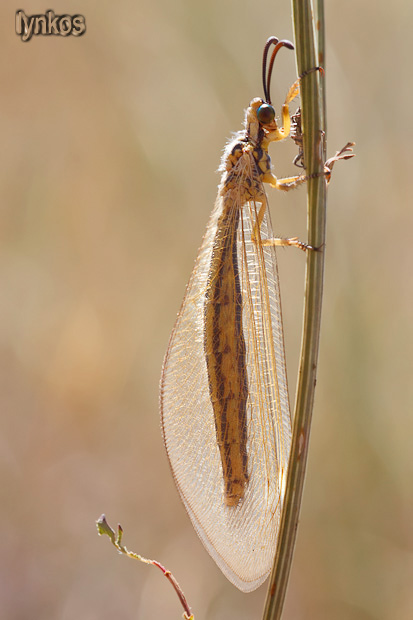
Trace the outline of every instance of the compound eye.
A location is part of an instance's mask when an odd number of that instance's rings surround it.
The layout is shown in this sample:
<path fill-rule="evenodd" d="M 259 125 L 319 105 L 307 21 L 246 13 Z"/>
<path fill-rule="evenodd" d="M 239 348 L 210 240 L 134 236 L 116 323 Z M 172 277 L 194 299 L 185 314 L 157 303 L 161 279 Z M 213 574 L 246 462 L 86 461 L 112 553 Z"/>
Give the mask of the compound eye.
<path fill-rule="evenodd" d="M 257 110 L 257 118 L 260 123 L 265 125 L 270 123 L 274 121 L 275 115 L 275 111 L 273 107 L 271 105 L 264 103 Z"/>

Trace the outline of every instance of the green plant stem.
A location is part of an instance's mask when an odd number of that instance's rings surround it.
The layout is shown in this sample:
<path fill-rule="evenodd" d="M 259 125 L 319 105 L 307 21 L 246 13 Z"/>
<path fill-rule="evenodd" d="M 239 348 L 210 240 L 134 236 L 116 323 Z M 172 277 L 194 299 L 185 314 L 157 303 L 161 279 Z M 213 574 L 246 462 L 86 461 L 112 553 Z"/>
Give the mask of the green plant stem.
<path fill-rule="evenodd" d="M 311 0 L 292 0 L 298 73 L 301 78 L 301 98 L 304 158 L 307 176 L 315 175 L 308 180 L 308 243 L 320 250 L 307 252 L 303 331 L 293 427 L 293 434 L 286 489 L 277 548 L 263 615 L 263 620 L 277 620 L 281 618 L 295 543 L 305 475 L 313 405 L 319 344 L 324 265 L 325 221 L 326 209 L 326 182 L 323 175 L 325 157 L 324 94 L 320 86 L 324 78 L 319 71 L 312 70 L 319 65 L 319 59 L 324 59 L 324 21 L 323 0 L 317 0 L 316 10 L 317 25 L 313 17 Z M 318 42 L 316 45 L 316 29 L 318 33 Z"/>

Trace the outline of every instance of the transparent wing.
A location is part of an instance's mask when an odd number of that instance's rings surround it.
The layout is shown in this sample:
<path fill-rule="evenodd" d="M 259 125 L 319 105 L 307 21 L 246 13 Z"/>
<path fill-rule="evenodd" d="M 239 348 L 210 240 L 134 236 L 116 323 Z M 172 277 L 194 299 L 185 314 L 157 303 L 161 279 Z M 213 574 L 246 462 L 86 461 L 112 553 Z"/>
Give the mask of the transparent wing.
<path fill-rule="evenodd" d="M 248 383 L 247 420 L 248 484 L 244 496 L 237 506 L 227 506 L 224 501 L 224 485 L 220 455 L 217 443 L 213 410 L 211 405 L 204 349 L 204 304 L 216 227 L 223 207 L 223 199 L 219 196 L 209 222 L 166 353 L 161 382 L 161 411 L 164 440 L 175 482 L 194 526 L 207 550 L 230 581 L 244 592 L 256 589 L 270 573 L 276 546 L 291 439 L 291 427 L 286 375 L 277 265 L 274 247 L 260 245 L 260 239 L 273 238 L 273 233 L 267 208 L 258 233 L 258 242 L 251 241 L 260 203 L 249 202 L 232 206 L 241 210 L 237 236 L 237 255 L 243 303 L 242 319 L 246 351 Z"/>

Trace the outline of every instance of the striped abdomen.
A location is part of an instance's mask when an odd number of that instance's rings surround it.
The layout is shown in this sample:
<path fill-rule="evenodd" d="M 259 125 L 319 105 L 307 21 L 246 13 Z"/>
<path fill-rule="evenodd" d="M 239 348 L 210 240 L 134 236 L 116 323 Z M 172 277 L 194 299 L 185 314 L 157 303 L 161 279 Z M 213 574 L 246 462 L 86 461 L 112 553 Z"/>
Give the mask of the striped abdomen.
<path fill-rule="evenodd" d="M 246 364 L 246 350 L 242 324 L 242 296 L 239 275 L 237 249 L 237 232 L 240 216 L 239 206 L 235 205 L 229 192 L 223 200 L 224 207 L 217 226 L 208 280 L 208 284 L 204 310 L 205 320 L 204 343 L 208 376 L 210 396 L 214 414 L 217 441 L 219 446 L 224 482 L 225 503 L 229 506 L 236 506 L 244 494 L 248 482 L 247 429 L 246 409 L 248 394 L 248 386 Z"/>

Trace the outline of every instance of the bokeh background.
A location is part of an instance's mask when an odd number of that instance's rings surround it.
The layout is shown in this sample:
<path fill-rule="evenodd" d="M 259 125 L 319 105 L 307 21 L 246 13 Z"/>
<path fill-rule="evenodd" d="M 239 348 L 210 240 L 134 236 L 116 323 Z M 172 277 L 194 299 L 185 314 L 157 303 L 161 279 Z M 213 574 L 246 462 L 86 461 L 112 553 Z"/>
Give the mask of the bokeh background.
<path fill-rule="evenodd" d="M 164 351 L 215 196 L 221 151 L 231 132 L 239 129 L 250 98 L 261 95 L 260 63 L 263 43 L 270 34 L 292 38 L 290 2 L 219 0 L 203 3 L 192 0 L 105 3 L 88 0 L 53 4 L 56 13 L 84 14 L 88 32 L 81 38 L 37 37 L 24 44 L 14 32 L 14 12 L 22 7 L 28 15 L 42 13 L 50 6 L 28 0 L 21 5 L 7 1 L 0 5 L 0 200 L 1 208 L 0 279 L 0 500 L 0 616 L 6 620 L 67 620 L 179 618 L 182 612 L 171 588 L 158 571 L 117 555 L 107 539 L 98 538 L 94 521 L 104 511 L 112 524 L 123 523 L 126 546 L 167 565 L 179 579 L 199 620 L 260 619 L 266 587 L 246 596 L 227 582 L 200 544 L 175 490 L 162 444 L 158 411 L 158 384 Z M 326 279 L 320 364 L 305 495 L 284 618 L 294 620 L 408 620 L 413 617 L 413 433 L 412 120 L 412 42 L 413 4 L 408 0 L 380 3 L 327 1 L 327 42 L 328 148 L 330 156 L 350 139 L 357 143 L 357 159 L 337 166 L 329 192 Z M 291 399 L 294 395 L 301 331 L 304 256 L 293 250 L 279 253 Z M 306 238 L 305 190 L 271 198 L 275 233 Z M 294 56 L 286 52 L 278 57 L 272 99 L 280 105 L 296 74 Z M 273 160 L 278 176 L 292 174 L 293 143 L 272 147 Z"/>

